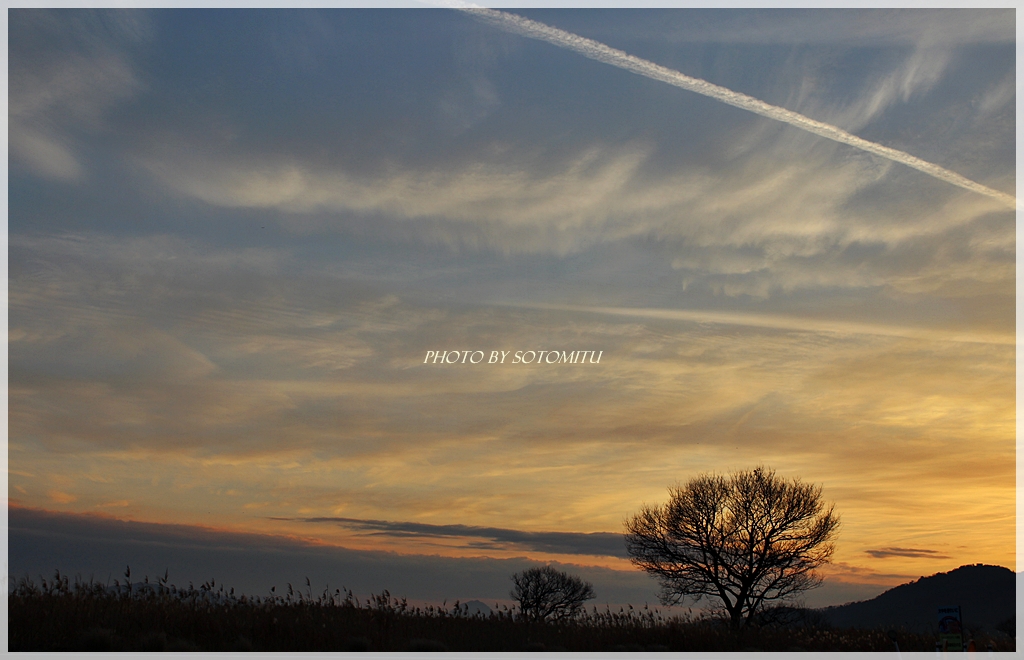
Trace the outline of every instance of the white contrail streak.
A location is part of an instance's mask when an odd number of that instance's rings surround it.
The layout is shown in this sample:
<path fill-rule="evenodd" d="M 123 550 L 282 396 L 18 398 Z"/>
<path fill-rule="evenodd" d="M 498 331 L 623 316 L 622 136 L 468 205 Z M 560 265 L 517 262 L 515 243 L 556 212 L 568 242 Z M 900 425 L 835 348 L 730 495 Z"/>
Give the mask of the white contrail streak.
<path fill-rule="evenodd" d="M 524 17 L 496 10 L 457 3 L 442 3 L 448 7 L 469 13 L 487 23 L 505 31 L 540 40 L 571 50 L 584 56 L 640 75 L 701 94 L 754 113 L 783 122 L 815 134 L 886 158 L 967 190 L 996 199 L 1012 208 L 1016 206 L 1016 197 L 985 186 L 951 171 L 903 152 L 858 137 L 839 128 L 754 98 L 639 58 L 596 41 L 570 33 Z"/>
<path fill-rule="evenodd" d="M 498 303 L 504 306 L 531 309 L 576 312 L 595 314 L 689 322 L 703 324 L 715 324 L 843 335 L 872 335 L 948 342 L 994 344 L 1013 346 L 1016 342 L 1015 334 L 986 331 L 961 331 L 834 320 L 825 320 L 758 313 L 711 310 L 618 307 L 605 307 L 535 303 Z"/>

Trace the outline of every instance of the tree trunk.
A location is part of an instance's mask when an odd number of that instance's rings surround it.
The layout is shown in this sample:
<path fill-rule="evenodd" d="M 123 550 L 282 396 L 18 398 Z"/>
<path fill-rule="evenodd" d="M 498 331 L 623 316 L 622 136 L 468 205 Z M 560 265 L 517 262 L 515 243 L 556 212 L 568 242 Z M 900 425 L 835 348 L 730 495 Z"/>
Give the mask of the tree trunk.
<path fill-rule="evenodd" d="M 742 627 L 743 621 L 742 610 L 739 606 L 734 609 L 728 610 L 730 615 L 730 628 L 733 630 L 738 630 Z"/>

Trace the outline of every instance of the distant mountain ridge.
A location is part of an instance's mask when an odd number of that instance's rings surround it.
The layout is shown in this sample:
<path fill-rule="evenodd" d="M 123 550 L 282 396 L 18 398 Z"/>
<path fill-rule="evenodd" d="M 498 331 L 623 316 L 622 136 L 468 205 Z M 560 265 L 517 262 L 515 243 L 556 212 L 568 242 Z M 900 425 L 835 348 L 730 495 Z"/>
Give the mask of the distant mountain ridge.
<path fill-rule="evenodd" d="M 963 566 L 948 572 L 940 573 L 892 588 L 870 600 L 825 608 L 820 611 L 833 626 L 862 628 L 889 627 L 925 632 L 937 630 L 937 608 L 960 605 L 964 625 L 967 630 L 978 629 L 995 630 L 997 625 L 1015 616 L 1016 590 L 1016 574 L 1006 567 L 977 564 Z"/>

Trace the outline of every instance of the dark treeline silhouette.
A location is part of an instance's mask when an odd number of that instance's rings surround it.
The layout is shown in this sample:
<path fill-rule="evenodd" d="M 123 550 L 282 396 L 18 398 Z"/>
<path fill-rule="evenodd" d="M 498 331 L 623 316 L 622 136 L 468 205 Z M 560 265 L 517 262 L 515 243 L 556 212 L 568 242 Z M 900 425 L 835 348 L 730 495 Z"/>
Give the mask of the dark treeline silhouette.
<path fill-rule="evenodd" d="M 890 651 L 894 645 L 886 629 L 862 630 L 834 629 L 814 616 L 765 617 L 762 622 L 734 630 L 726 619 L 669 616 L 646 607 L 581 611 L 576 616 L 555 621 L 533 620 L 509 608 L 498 608 L 487 616 L 470 614 L 464 605 L 419 608 L 386 592 L 362 601 L 344 589 L 313 591 L 308 582 L 301 591 L 292 588 L 263 597 L 239 596 L 212 581 L 198 587 L 178 588 L 168 583 L 167 575 L 152 583 L 117 582 L 112 586 L 72 579 L 58 573 L 53 579 L 36 582 L 23 578 L 9 595 L 9 651 L 416 651 L 735 651 L 752 650 L 775 651 Z M 935 651 L 935 635 L 896 631 L 899 646 L 902 651 Z M 1014 650 L 1014 639 L 998 633 L 991 637 L 974 638 L 985 649 L 990 642 L 997 651 Z"/>

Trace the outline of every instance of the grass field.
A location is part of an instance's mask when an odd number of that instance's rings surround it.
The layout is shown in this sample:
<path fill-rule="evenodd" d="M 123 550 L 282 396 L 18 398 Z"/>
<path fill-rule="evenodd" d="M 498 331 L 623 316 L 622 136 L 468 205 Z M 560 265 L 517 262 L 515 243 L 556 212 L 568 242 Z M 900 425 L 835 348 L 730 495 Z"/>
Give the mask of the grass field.
<path fill-rule="evenodd" d="M 885 630 L 838 630 L 819 623 L 760 626 L 734 632 L 717 620 L 668 617 L 653 609 L 592 610 L 571 621 L 559 623 L 529 622 L 516 617 L 514 612 L 504 607 L 488 616 L 470 616 L 457 602 L 450 607 L 414 607 L 386 592 L 363 601 L 343 589 L 315 594 L 309 586 L 262 598 L 237 596 L 212 582 L 183 590 L 167 583 L 167 578 L 138 584 L 116 582 L 111 586 L 71 579 L 58 573 L 52 580 L 21 580 L 9 596 L 9 651 L 548 651 L 853 651 L 893 651 L 893 642 Z M 901 651 L 935 651 L 935 636 L 896 631 Z M 997 633 L 992 637 L 980 636 L 974 640 L 980 652 L 991 644 L 996 651 L 1014 650 L 1014 639 Z"/>

